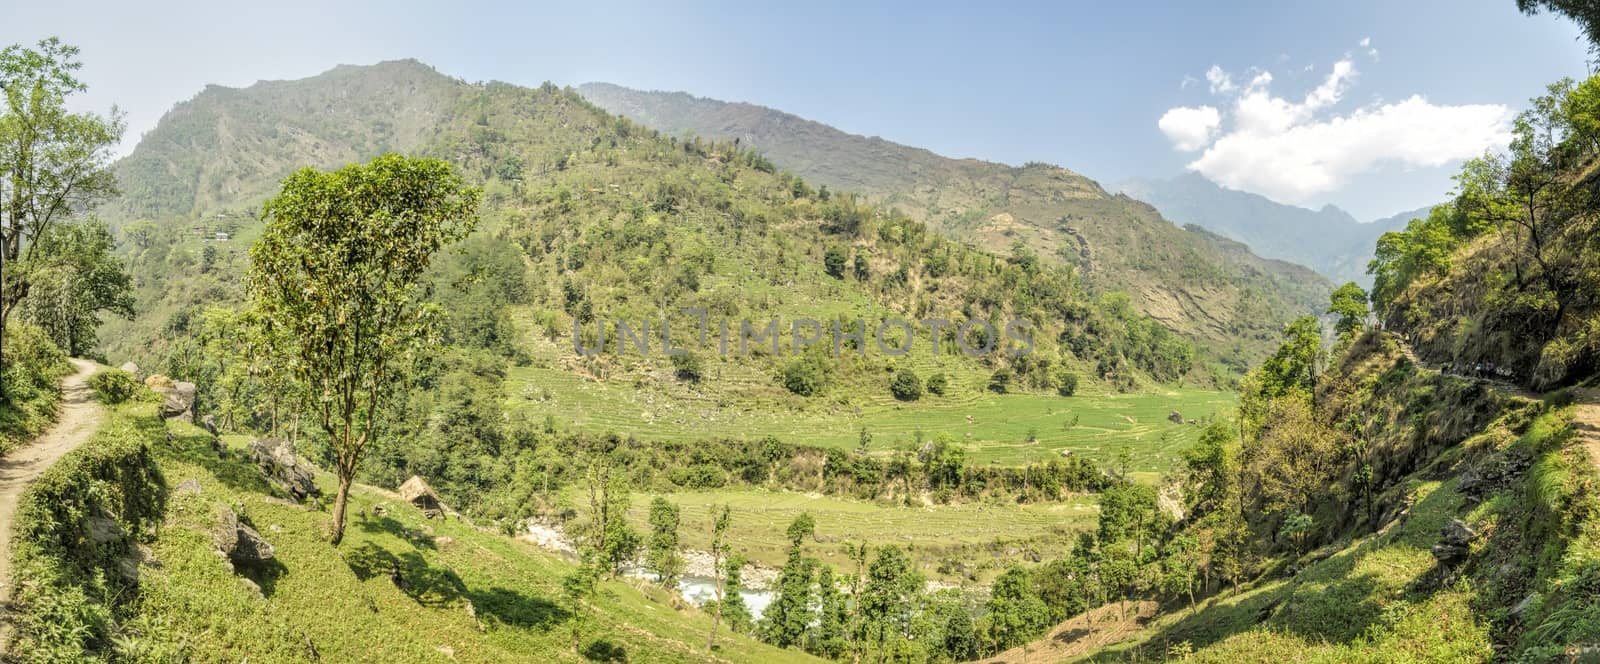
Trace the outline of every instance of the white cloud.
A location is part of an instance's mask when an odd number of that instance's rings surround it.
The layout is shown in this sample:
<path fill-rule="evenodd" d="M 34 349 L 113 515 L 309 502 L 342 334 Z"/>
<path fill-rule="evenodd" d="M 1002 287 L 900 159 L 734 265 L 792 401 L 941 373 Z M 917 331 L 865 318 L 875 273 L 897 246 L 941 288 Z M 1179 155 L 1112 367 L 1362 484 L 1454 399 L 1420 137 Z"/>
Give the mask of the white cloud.
<path fill-rule="evenodd" d="M 1224 112 L 1210 106 L 1170 108 L 1157 125 L 1180 152 L 1205 151 L 1187 167 L 1231 188 L 1255 192 L 1286 203 L 1305 204 L 1318 196 L 1339 190 L 1352 178 L 1384 165 L 1431 167 L 1469 158 L 1509 143 L 1513 111 L 1504 105 L 1436 105 L 1417 94 L 1396 103 L 1376 103 L 1346 111 L 1336 110 L 1358 78 L 1358 70 L 1349 56 L 1336 62 L 1323 80 L 1298 101 L 1271 93 L 1272 73 L 1257 72 L 1246 86 L 1238 87 L 1229 73 L 1214 65 L 1206 74 L 1213 93 L 1230 98 Z"/>
<path fill-rule="evenodd" d="M 1158 121 L 1158 127 L 1173 143 L 1175 148 L 1182 151 L 1196 151 L 1208 145 L 1219 127 L 1221 122 L 1219 110 L 1209 105 L 1199 107 L 1179 107 L 1168 110 Z"/>
<path fill-rule="evenodd" d="M 1209 83 L 1210 91 L 1214 94 L 1218 94 L 1227 93 L 1233 91 L 1236 87 L 1232 80 L 1230 75 L 1219 66 L 1214 65 L 1206 72 L 1205 77 Z"/>
<path fill-rule="evenodd" d="M 1365 37 L 1360 40 L 1359 45 L 1364 48 L 1370 47 L 1371 43 L 1371 37 Z"/>

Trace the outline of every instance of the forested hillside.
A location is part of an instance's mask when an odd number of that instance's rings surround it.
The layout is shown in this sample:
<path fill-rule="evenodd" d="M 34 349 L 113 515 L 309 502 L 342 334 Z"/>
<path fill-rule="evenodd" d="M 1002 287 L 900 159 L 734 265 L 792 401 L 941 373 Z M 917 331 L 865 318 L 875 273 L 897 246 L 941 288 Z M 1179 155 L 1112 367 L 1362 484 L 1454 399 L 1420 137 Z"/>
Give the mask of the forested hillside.
<path fill-rule="evenodd" d="M 1105 191 L 1098 183 L 1063 168 L 1039 163 L 1017 167 L 971 159 L 952 159 L 878 138 L 862 137 L 765 107 L 700 98 L 683 93 L 645 92 L 602 83 L 581 85 L 579 93 L 606 109 L 673 136 L 690 135 L 725 141 L 735 140 L 805 178 L 838 191 L 857 192 L 944 232 L 994 251 L 1001 251 L 1021 239 L 1047 260 L 1075 267 L 1095 292 L 1120 291 L 1131 294 L 1134 307 L 1178 331 L 1194 336 L 1241 370 L 1269 352 L 1279 327 L 1300 312 L 1323 306 L 1330 287 L 1325 279 L 1300 266 L 1262 258 L 1211 235 L 1172 225 L 1148 205 Z"/>

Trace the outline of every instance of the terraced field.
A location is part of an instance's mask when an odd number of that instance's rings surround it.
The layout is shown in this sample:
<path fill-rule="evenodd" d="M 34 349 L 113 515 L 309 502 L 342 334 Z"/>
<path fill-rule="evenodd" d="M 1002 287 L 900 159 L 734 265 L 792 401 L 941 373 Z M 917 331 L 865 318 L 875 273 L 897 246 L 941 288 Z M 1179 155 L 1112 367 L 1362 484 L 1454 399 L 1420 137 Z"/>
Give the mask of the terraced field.
<path fill-rule="evenodd" d="M 912 446 L 919 431 L 926 437 L 946 432 L 965 442 L 972 458 L 981 463 L 1018 464 L 1052 458 L 1068 452 L 1111 463 L 1125 448 L 1131 455 L 1131 470 L 1149 475 L 1171 468 L 1179 451 L 1193 442 L 1205 421 L 1234 405 L 1232 393 L 1184 388 L 1160 388 L 1136 394 L 1117 394 L 1087 380 L 1078 396 L 1068 397 L 1037 393 L 999 395 L 985 389 L 988 376 L 955 357 L 922 353 L 900 358 L 869 357 L 855 361 L 884 363 L 882 384 L 841 385 L 809 400 L 786 392 L 772 375 L 744 362 L 706 358 L 706 379 L 697 385 L 675 379 L 665 358 L 632 354 L 608 359 L 601 372 L 580 365 L 573 353 L 569 330 L 552 339 L 530 332 L 524 345 L 534 357 L 528 366 L 512 368 L 507 381 L 507 410 L 511 415 L 537 421 L 552 417 L 558 429 L 619 433 L 652 440 L 690 440 L 708 437 L 753 438 L 772 435 L 789 442 L 854 448 L 859 444 L 863 427 L 871 435 L 870 450 L 888 450 Z M 892 368 L 908 366 L 924 377 L 943 372 L 951 379 L 947 396 L 927 395 L 912 404 L 894 400 L 886 388 Z M 1175 424 L 1168 419 L 1173 411 L 1196 423 Z"/>
<path fill-rule="evenodd" d="M 785 529 L 796 516 L 809 512 L 816 520 L 816 538 L 808 545 L 808 553 L 842 570 L 850 565 L 843 548 L 847 542 L 906 545 L 929 577 L 959 583 L 962 575 L 956 572 L 938 573 L 940 561 L 956 560 L 981 578 L 1010 559 L 1019 561 L 1030 550 L 1049 557 L 1065 551 L 1081 529 L 1093 528 L 1098 514 L 1093 497 L 1081 496 L 1047 504 L 984 503 L 920 507 L 906 507 L 809 494 L 755 490 L 728 490 L 664 494 L 682 510 L 681 537 L 686 548 L 704 550 L 709 547 L 711 511 L 715 505 L 728 504 L 732 511 L 729 539 L 737 550 L 763 565 L 778 566 L 784 562 L 788 545 Z M 648 532 L 647 511 L 653 495 L 635 495 L 629 517 L 640 532 Z"/>

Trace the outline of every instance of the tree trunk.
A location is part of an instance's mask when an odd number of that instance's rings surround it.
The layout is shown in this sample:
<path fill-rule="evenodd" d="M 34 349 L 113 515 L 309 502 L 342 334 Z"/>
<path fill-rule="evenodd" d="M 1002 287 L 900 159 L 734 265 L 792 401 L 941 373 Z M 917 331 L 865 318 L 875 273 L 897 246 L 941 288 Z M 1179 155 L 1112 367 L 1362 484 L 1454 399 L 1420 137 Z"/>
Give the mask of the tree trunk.
<path fill-rule="evenodd" d="M 336 547 L 341 543 L 344 534 L 346 513 L 349 492 L 354 479 L 341 476 L 334 505 L 334 518 L 330 543 Z"/>

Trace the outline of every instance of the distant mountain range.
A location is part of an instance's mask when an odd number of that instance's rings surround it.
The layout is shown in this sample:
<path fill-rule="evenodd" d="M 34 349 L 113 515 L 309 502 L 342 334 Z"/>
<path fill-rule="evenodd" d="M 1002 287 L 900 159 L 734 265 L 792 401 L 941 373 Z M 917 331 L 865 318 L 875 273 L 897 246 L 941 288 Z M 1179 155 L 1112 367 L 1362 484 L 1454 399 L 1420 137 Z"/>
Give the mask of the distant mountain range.
<path fill-rule="evenodd" d="M 577 92 L 597 106 L 672 136 L 739 141 L 815 185 L 863 194 L 876 202 L 896 208 L 934 228 L 994 252 L 1005 253 L 1018 241 L 1047 259 L 1075 265 L 1092 290 L 1128 292 L 1134 307 L 1177 331 L 1207 341 L 1212 348 L 1238 360 L 1276 343 L 1283 320 L 1325 305 L 1330 283 L 1312 270 L 1286 262 L 1261 258 L 1237 242 L 1198 228 L 1174 225 L 1149 205 L 1106 190 L 1093 180 L 1048 163 L 1014 166 L 972 159 L 956 159 L 878 138 L 850 134 L 830 126 L 762 106 L 703 98 L 680 92 L 642 91 L 604 83 L 580 85 Z"/>
<path fill-rule="evenodd" d="M 1427 216 L 1429 208 L 1423 208 L 1364 223 L 1338 207 L 1329 205 L 1317 210 L 1278 203 L 1259 195 L 1224 188 L 1197 174 L 1192 173 L 1169 179 L 1136 179 L 1120 184 L 1118 191 L 1155 206 L 1164 216 L 1176 222 L 1197 225 L 1246 244 L 1261 256 L 1289 261 L 1310 267 L 1337 283 L 1353 281 L 1366 285 L 1371 281 L 1365 272 L 1377 238 L 1387 231 L 1403 229 L 1412 218 Z"/>

